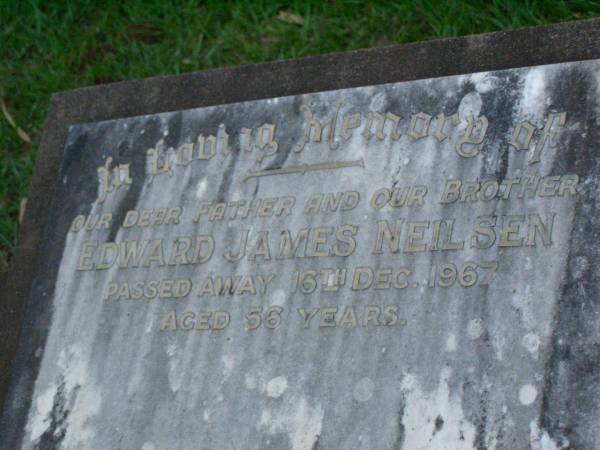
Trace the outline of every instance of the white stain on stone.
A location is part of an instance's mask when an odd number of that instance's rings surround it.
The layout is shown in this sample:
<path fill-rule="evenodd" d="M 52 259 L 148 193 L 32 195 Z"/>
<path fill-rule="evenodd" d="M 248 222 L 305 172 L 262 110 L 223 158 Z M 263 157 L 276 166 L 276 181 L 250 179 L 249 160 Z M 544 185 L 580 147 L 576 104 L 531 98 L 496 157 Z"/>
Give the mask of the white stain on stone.
<path fill-rule="evenodd" d="M 496 353 L 496 356 L 499 361 L 502 361 L 504 357 L 504 350 L 506 346 L 506 341 L 505 336 L 499 333 L 491 333 L 493 336 L 492 340 L 492 344 Z"/>
<path fill-rule="evenodd" d="M 448 382 L 452 373 L 451 369 L 446 367 L 441 371 L 439 383 L 437 389 L 431 392 L 424 392 L 415 376 L 407 373 L 402 382 L 402 389 L 406 395 L 405 412 L 402 420 L 405 430 L 404 448 L 411 449 L 444 450 L 451 448 L 457 450 L 470 450 L 475 448 L 473 444 L 476 434 L 475 426 L 466 419 L 462 407 L 462 399 L 460 393 L 451 393 Z"/>
<path fill-rule="evenodd" d="M 540 339 L 538 335 L 534 333 L 527 333 L 522 339 L 522 344 L 532 356 L 536 359 L 538 358 L 538 352 L 540 345 Z"/>
<path fill-rule="evenodd" d="M 460 103 L 458 110 L 459 118 L 464 119 L 470 115 L 478 117 L 480 113 L 482 105 L 482 100 L 480 96 L 477 92 L 471 92 L 463 97 Z"/>
<path fill-rule="evenodd" d="M 155 450 L 156 448 L 153 442 L 145 442 L 140 449 L 141 450 Z"/>
<path fill-rule="evenodd" d="M 546 87 L 547 75 L 543 68 L 531 68 L 526 75 L 523 89 L 522 100 L 522 104 L 528 111 L 532 112 L 544 109 L 547 97 L 546 93 Z"/>
<path fill-rule="evenodd" d="M 197 199 L 202 199 L 207 187 L 207 182 L 206 178 L 203 178 L 198 184 L 196 189 L 196 193 L 195 194 Z"/>
<path fill-rule="evenodd" d="M 474 340 L 479 339 L 482 335 L 484 331 L 484 325 L 482 319 L 478 318 L 477 319 L 473 319 L 469 321 L 467 328 L 467 332 L 469 337 Z"/>
<path fill-rule="evenodd" d="M 56 401 L 62 402 L 62 408 L 68 411 L 65 421 L 56 432 L 64 431 L 64 437 L 62 443 L 65 448 L 78 448 L 85 447 L 87 442 L 95 437 L 95 430 L 90 426 L 89 422 L 99 411 L 102 399 L 99 390 L 90 378 L 86 361 L 82 351 L 76 345 L 60 352 L 56 366 L 62 377 L 35 399 L 35 414 L 30 419 L 27 427 L 30 435 L 31 444 L 35 442 L 47 431 L 51 424 L 51 415 Z"/>
<path fill-rule="evenodd" d="M 485 73 L 478 73 L 471 75 L 471 81 L 475 86 L 475 88 L 480 94 L 489 92 L 496 88 L 498 84 L 498 79 L 489 73 L 483 72 Z"/>
<path fill-rule="evenodd" d="M 37 397 L 35 401 L 36 409 L 36 413 L 30 422 L 30 427 L 31 439 L 34 441 L 38 439 L 44 432 L 49 425 L 48 421 L 49 421 L 55 396 L 57 392 L 57 386 L 53 386 L 48 389 Z"/>
<path fill-rule="evenodd" d="M 370 378 L 366 377 L 356 383 L 353 390 L 353 395 L 356 400 L 360 402 L 365 402 L 371 399 L 373 395 L 374 390 L 375 386 L 374 382 Z"/>
<path fill-rule="evenodd" d="M 168 362 L 169 370 L 168 375 L 169 385 L 172 391 L 173 392 L 177 392 L 181 386 L 183 379 L 183 375 L 184 371 L 181 368 L 181 359 L 178 350 L 177 346 L 174 344 L 169 344 L 167 347 L 167 354 L 169 357 Z"/>
<path fill-rule="evenodd" d="M 234 365 L 234 360 L 231 356 L 227 355 L 223 355 L 221 358 L 221 361 L 224 367 L 223 372 L 223 374 L 224 378 L 228 378 L 231 374 L 233 370 L 235 363 Z"/>
<path fill-rule="evenodd" d="M 267 384 L 266 390 L 267 396 L 274 398 L 279 398 L 286 390 L 288 385 L 286 377 L 282 376 L 278 376 L 270 380 Z"/>
<path fill-rule="evenodd" d="M 526 384 L 521 387 L 519 391 L 519 401 L 524 405 L 530 405 L 536 400 L 537 396 L 537 390 L 534 386 L 530 384 Z"/>
<path fill-rule="evenodd" d="M 573 277 L 578 280 L 584 277 L 589 268 L 589 262 L 587 258 L 583 256 L 579 256 L 574 258 L 574 262 L 572 266 Z"/>
<path fill-rule="evenodd" d="M 382 92 L 379 93 L 373 96 L 372 100 L 371 100 L 369 108 L 373 111 L 380 111 L 384 109 L 387 102 L 386 97 L 386 95 Z"/>
<path fill-rule="evenodd" d="M 257 381 L 255 377 L 249 374 L 246 374 L 244 379 L 246 388 L 253 390 L 257 388 Z"/>
<path fill-rule="evenodd" d="M 447 338 L 446 341 L 445 346 L 445 350 L 448 352 L 455 352 L 457 349 L 456 336 L 452 333 L 450 333 Z"/>
<path fill-rule="evenodd" d="M 531 450 L 562 450 L 570 448 L 570 444 L 568 440 L 565 440 L 559 444 L 551 438 L 546 430 L 540 428 L 536 421 L 530 421 L 530 446 Z"/>
<path fill-rule="evenodd" d="M 535 327 L 538 322 L 536 314 L 532 304 L 534 304 L 535 298 L 530 284 L 527 284 L 524 288 L 524 292 L 519 292 L 523 289 L 517 289 L 517 292 L 512 296 L 511 303 L 513 307 L 520 311 L 522 321 L 525 328 L 528 329 Z"/>
<path fill-rule="evenodd" d="M 273 294 L 271 300 L 271 306 L 281 306 L 285 305 L 286 301 L 286 294 L 284 290 L 282 289 L 277 289 Z"/>
<path fill-rule="evenodd" d="M 322 424 L 324 413 L 320 403 L 312 407 L 304 397 L 294 395 L 284 397 L 284 401 L 279 408 L 273 410 L 267 409 L 263 410 L 258 426 L 269 434 L 287 433 L 293 450 L 308 450 L 312 449 L 321 432 Z"/>

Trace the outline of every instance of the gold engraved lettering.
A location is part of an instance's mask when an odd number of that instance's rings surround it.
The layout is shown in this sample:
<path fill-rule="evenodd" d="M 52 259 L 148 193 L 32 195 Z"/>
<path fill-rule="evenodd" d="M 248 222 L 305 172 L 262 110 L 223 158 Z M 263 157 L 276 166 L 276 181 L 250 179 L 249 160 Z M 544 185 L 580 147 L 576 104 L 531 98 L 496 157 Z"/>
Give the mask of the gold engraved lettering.
<path fill-rule="evenodd" d="M 522 178 L 520 184 L 520 189 L 517 195 L 518 198 L 522 198 L 526 196 L 531 198 L 535 196 L 540 181 L 540 177 L 536 176 L 528 176 Z"/>
<path fill-rule="evenodd" d="M 155 298 L 166 299 L 178 299 L 186 297 L 190 293 L 192 286 L 192 282 L 188 279 L 167 279 L 163 280 L 146 280 L 128 281 L 120 283 L 114 282 L 107 282 L 105 300 L 138 300 L 144 298 L 147 300 L 151 300 Z"/>
<path fill-rule="evenodd" d="M 199 312 L 185 311 L 178 316 L 176 311 L 172 310 L 161 320 L 160 331 L 190 331 L 194 330 L 198 331 L 207 330 L 224 330 L 230 323 L 230 314 L 226 311 L 203 311 Z"/>
<path fill-rule="evenodd" d="M 162 239 L 135 241 L 127 241 L 118 243 L 108 242 L 102 244 L 85 242 L 82 246 L 77 270 L 102 270 L 110 268 L 118 261 L 118 268 L 132 268 L 156 266 L 172 265 L 185 264 L 201 264 L 207 262 L 212 256 L 214 249 L 214 239 L 209 235 L 199 235 L 194 238 L 186 237 L 177 237 L 166 248 L 169 258 L 165 258 L 165 245 Z M 97 251 L 97 258 L 93 257 Z"/>
<path fill-rule="evenodd" d="M 577 188 L 579 181 L 579 176 L 575 174 L 572 175 L 565 175 L 561 177 L 561 181 L 558 193 L 558 195 L 562 197 L 567 193 L 570 195 L 577 195 Z"/>
<path fill-rule="evenodd" d="M 422 252 L 426 250 L 427 246 L 423 243 L 416 243 L 424 238 L 424 231 L 429 228 L 429 221 L 415 221 L 413 222 L 407 222 L 408 228 L 407 237 L 404 248 L 404 253 L 413 252 Z"/>
<path fill-rule="evenodd" d="M 368 327 L 372 321 L 375 326 L 379 325 L 379 323 L 378 319 L 380 314 L 380 308 L 376 306 L 367 306 L 365 309 L 364 319 L 363 324 L 364 327 Z"/>
<path fill-rule="evenodd" d="M 200 202 L 198 209 L 193 220 L 196 224 L 204 217 L 210 221 L 242 219 L 261 217 L 286 216 L 290 215 L 295 204 L 296 200 L 294 196 L 286 196 L 284 197 L 260 199 L 219 202 L 206 201 Z"/>
<path fill-rule="evenodd" d="M 275 210 L 276 216 L 286 216 L 290 215 L 295 204 L 296 200 L 294 196 L 288 196 L 281 198 L 279 203 Z"/>
<path fill-rule="evenodd" d="M 154 263 L 159 266 L 164 266 L 165 264 L 163 245 L 162 239 L 157 239 L 149 241 L 149 255 L 147 255 L 143 264 L 144 267 L 150 267 Z"/>
<path fill-rule="evenodd" d="M 479 198 L 485 201 L 489 201 L 493 199 L 497 196 L 499 189 L 499 185 L 497 181 L 491 180 L 493 181 L 488 181 L 484 182 L 481 186 Z"/>
<path fill-rule="evenodd" d="M 261 257 L 265 260 L 271 259 L 268 236 L 268 231 L 260 231 L 257 238 L 256 243 L 254 247 L 250 252 L 248 258 L 250 261 L 256 260 L 257 257 Z"/>
<path fill-rule="evenodd" d="M 195 319 L 196 315 L 195 313 L 189 311 L 185 311 L 180 317 L 179 321 L 180 325 L 179 324 L 179 329 L 186 331 L 190 330 L 194 328 L 193 323 L 188 322 L 191 320 Z"/>
<path fill-rule="evenodd" d="M 341 317 L 337 323 L 337 327 L 348 328 L 353 328 L 357 326 L 357 320 L 355 311 L 353 307 L 346 307 Z"/>
<path fill-rule="evenodd" d="M 375 135 L 378 140 L 384 140 L 386 136 L 384 132 L 385 123 L 386 117 L 382 114 L 375 112 L 371 111 L 367 113 L 366 119 L 366 123 L 362 135 L 368 142 L 374 134 L 371 131 L 371 126 L 376 119 L 378 122 Z"/>
<path fill-rule="evenodd" d="M 356 241 L 354 237 L 358 231 L 358 226 L 347 224 L 335 229 L 335 236 L 337 241 L 332 248 L 332 252 L 334 256 L 342 257 L 346 257 L 351 255 L 354 251 L 356 247 Z"/>
<path fill-rule="evenodd" d="M 445 224 L 445 228 L 444 239 L 441 246 L 441 250 L 445 251 L 452 250 L 463 250 L 464 246 L 464 242 L 452 242 L 452 237 L 454 226 L 455 219 L 447 219 L 441 223 Z M 437 248 L 437 240 L 435 245 Z"/>
<path fill-rule="evenodd" d="M 301 143 L 295 145 L 293 149 L 294 152 L 299 152 L 303 150 L 306 144 L 310 141 L 311 135 L 311 130 L 314 129 L 313 140 L 315 142 L 321 142 L 324 128 L 328 127 L 328 137 L 327 139 L 330 150 L 336 150 L 340 144 L 335 141 L 335 132 L 338 114 L 341 104 L 337 104 L 332 109 L 331 115 L 321 123 L 318 119 L 315 118 L 309 106 L 305 105 L 300 106 L 300 110 L 306 113 L 307 117 L 307 121 L 305 127 L 303 139 Z"/>
<path fill-rule="evenodd" d="M 330 307 L 326 308 L 320 308 L 320 318 L 319 327 L 335 327 L 336 325 L 335 319 L 335 315 L 338 309 L 337 307 Z"/>
<path fill-rule="evenodd" d="M 536 163 L 540 161 L 541 154 L 547 141 L 550 145 L 554 145 L 554 137 L 551 131 L 551 129 L 556 120 L 557 120 L 559 126 L 563 126 L 566 121 L 566 112 L 555 114 L 551 114 L 546 121 L 545 125 L 542 131 L 538 141 L 534 149 L 532 156 L 528 162 L 532 164 Z"/>
<path fill-rule="evenodd" d="M 397 253 L 399 250 L 401 231 L 403 223 L 403 219 L 397 219 L 395 222 L 395 227 L 393 232 L 390 228 L 387 220 L 378 221 L 377 225 L 378 227 L 377 235 L 374 248 L 372 252 L 374 254 L 382 254 L 383 252 L 382 248 L 384 242 L 388 244 L 389 250 L 393 253 Z"/>
<path fill-rule="evenodd" d="M 222 151 L 223 155 L 227 156 L 232 153 L 231 152 L 231 148 L 229 146 L 229 134 L 227 133 L 225 124 L 219 124 L 218 134 L 220 131 L 220 133 L 222 137 L 221 139 L 222 143 Z"/>
<path fill-rule="evenodd" d="M 542 222 L 540 216 L 536 214 L 529 215 L 529 223 L 527 237 L 525 244 L 527 246 L 536 246 L 536 237 L 538 230 L 539 232 L 544 246 L 552 246 L 552 233 L 555 214 L 551 213 L 546 216 L 546 221 Z"/>
<path fill-rule="evenodd" d="M 170 311 L 161 322 L 160 329 L 160 331 L 175 331 L 177 328 L 176 317 L 176 315 L 175 311 Z"/>
<path fill-rule="evenodd" d="M 196 149 L 197 149 L 196 155 L 196 159 L 201 160 L 208 160 L 213 158 L 216 154 L 217 149 L 216 148 L 217 139 L 214 135 L 210 135 L 206 137 L 203 135 L 199 135 L 197 139 Z"/>
<path fill-rule="evenodd" d="M 139 267 L 147 245 L 149 241 L 145 240 L 141 242 L 139 241 L 129 241 L 123 242 L 119 244 L 120 248 L 120 253 L 119 268 L 134 267 Z"/>
<path fill-rule="evenodd" d="M 303 213 L 313 215 L 321 212 L 324 213 L 337 212 L 338 210 L 347 211 L 354 209 L 360 203 L 360 193 L 357 191 L 347 191 L 343 192 L 323 194 L 319 193 L 311 195 L 304 208 Z"/>
<path fill-rule="evenodd" d="M 455 145 L 455 149 L 458 154 L 465 158 L 475 157 L 480 151 L 479 146 L 484 140 L 489 124 L 488 120 L 485 116 L 481 116 L 476 119 L 471 115 L 466 117 L 467 123 L 467 127 L 463 135 L 458 140 Z M 479 122 L 479 130 L 477 135 L 472 134 L 474 131 L 478 122 Z M 471 146 L 469 151 L 465 146 L 467 145 Z"/>
<path fill-rule="evenodd" d="M 373 279 L 374 274 L 372 269 L 368 267 L 357 267 L 354 272 L 353 280 L 352 285 L 352 290 L 364 290 L 371 286 Z"/>
<path fill-rule="evenodd" d="M 460 193 L 460 189 L 462 184 L 462 180 L 447 180 L 445 186 L 440 203 L 452 203 L 459 199 Z"/>
<path fill-rule="evenodd" d="M 252 129 L 246 128 L 242 128 L 240 131 L 240 137 L 241 147 L 244 151 L 249 152 L 253 151 L 252 150 Z"/>
<path fill-rule="evenodd" d="M 226 328 L 229 324 L 230 322 L 230 316 L 228 312 L 224 311 L 216 311 L 213 316 L 213 322 L 212 329 L 217 330 L 222 330 Z"/>
<path fill-rule="evenodd" d="M 561 176 L 549 176 L 542 178 L 540 185 L 539 194 L 540 197 L 545 197 L 556 196 L 559 188 Z"/>
<path fill-rule="evenodd" d="M 113 158 L 108 156 L 104 165 L 97 168 L 99 187 L 100 192 L 98 200 L 99 203 L 103 203 L 109 193 L 118 190 L 121 186 L 133 184 L 129 171 L 129 164 L 120 164 L 111 169 Z"/>
<path fill-rule="evenodd" d="M 80 254 L 79 260 L 77 266 L 77 270 L 81 271 L 82 270 L 93 270 L 93 264 L 91 260 L 93 258 L 93 254 L 92 249 L 97 248 L 99 242 L 84 242 L 81 249 Z"/>
<path fill-rule="evenodd" d="M 517 124 L 510 139 L 509 144 L 517 150 L 528 150 L 535 135 L 539 133 L 539 137 L 534 149 L 531 157 L 527 163 L 534 164 L 540 162 L 541 158 L 541 154 L 546 144 L 551 145 L 555 145 L 555 136 L 551 129 L 556 125 L 563 126 L 566 121 L 566 112 L 550 114 L 546 120 L 543 129 L 539 129 L 534 125 L 528 121 L 523 121 Z"/>
<path fill-rule="evenodd" d="M 328 237 L 333 231 L 333 227 L 316 227 L 311 230 L 311 237 L 307 246 L 306 256 L 311 257 L 321 257 L 329 255 L 329 250 L 322 249 L 321 246 L 327 243 Z"/>
<path fill-rule="evenodd" d="M 92 214 L 87 216 L 83 215 L 79 215 L 75 217 L 68 232 L 77 232 L 83 229 L 86 231 L 98 230 L 103 229 L 109 229 L 112 219 L 112 213 L 104 213 L 100 215 L 98 214 Z"/>
<path fill-rule="evenodd" d="M 423 206 L 425 203 L 425 197 L 427 193 L 427 187 L 423 185 L 416 185 L 418 186 L 401 187 L 392 189 L 384 188 L 375 191 L 371 197 L 370 204 L 373 208 L 380 209 L 387 205 L 395 208 L 405 206 Z"/>
<path fill-rule="evenodd" d="M 278 199 L 276 198 L 266 198 L 268 199 L 263 199 L 260 206 L 258 210 L 258 216 L 261 217 L 270 217 L 273 215 L 274 207 Z"/>
<path fill-rule="evenodd" d="M 201 312 L 200 314 L 199 312 L 196 322 L 196 329 L 199 330 L 206 330 L 210 329 L 210 321 L 212 314 L 212 312 Z"/>
<path fill-rule="evenodd" d="M 276 259 L 286 259 L 304 257 L 304 252 L 298 253 L 298 249 L 302 248 L 301 243 L 306 241 L 308 237 L 309 229 L 301 229 L 297 234 L 295 240 L 292 236 L 290 230 L 282 230 L 279 242 L 279 247 Z"/>
<path fill-rule="evenodd" d="M 506 179 L 499 183 L 495 180 L 488 180 L 483 182 L 477 181 L 446 180 L 440 203 L 468 202 L 483 201 L 487 202 L 497 199 L 507 200 L 511 198 L 519 198 L 548 197 L 570 195 L 576 195 L 579 177 L 573 174 L 542 177 L 534 176 L 525 176 L 521 178 Z M 377 206 L 384 204 L 384 200 L 376 198 Z"/>
<path fill-rule="evenodd" d="M 346 275 L 346 269 L 341 269 L 325 268 L 320 271 L 322 282 L 322 290 L 326 292 L 334 292 L 339 290 L 341 286 L 345 285 Z"/>
<path fill-rule="evenodd" d="M 357 112 L 356 113 L 348 114 L 344 115 L 342 123 L 342 126 L 340 134 L 343 139 L 346 140 L 350 139 L 352 133 L 349 131 L 359 127 L 361 123 L 361 113 Z"/>
<path fill-rule="evenodd" d="M 326 163 L 306 164 L 295 166 L 284 167 L 277 169 L 271 169 L 259 171 L 251 171 L 247 173 L 243 180 L 244 181 L 254 178 L 268 176 L 292 174 L 302 174 L 313 171 L 318 171 L 358 167 L 364 168 L 364 163 L 362 159 L 358 160 L 348 161 L 330 162 Z"/>
<path fill-rule="evenodd" d="M 240 248 L 239 252 L 236 254 L 229 251 L 224 254 L 225 259 L 231 262 L 239 261 L 245 254 L 246 248 L 249 232 L 249 230 L 241 230 L 241 235 L 239 248 Z"/>
<path fill-rule="evenodd" d="M 297 310 L 303 320 L 303 327 L 305 328 L 309 328 L 311 319 L 316 315 L 319 310 L 319 308 L 315 308 L 307 310 L 303 308 L 298 308 Z"/>
<path fill-rule="evenodd" d="M 509 144 L 513 146 L 517 150 L 527 150 L 537 128 L 532 124 L 528 121 L 523 121 L 518 123 L 514 130 L 511 138 Z"/>
<path fill-rule="evenodd" d="M 193 161 L 193 157 L 194 143 L 183 143 L 177 150 L 177 157 L 176 164 L 182 166 L 188 166 Z"/>
<path fill-rule="evenodd" d="M 406 279 L 411 273 L 409 269 L 401 267 L 401 268 L 397 269 L 397 270 L 393 278 L 394 286 L 397 289 L 404 289 L 408 287 L 409 283 L 407 279 Z"/>
<path fill-rule="evenodd" d="M 418 140 L 427 136 L 432 116 L 423 112 L 419 112 L 419 113 L 411 115 L 411 120 L 407 132 L 408 135 L 412 137 L 416 140 Z"/>
<path fill-rule="evenodd" d="M 172 172 L 168 152 L 164 150 L 164 140 L 160 139 L 157 143 L 156 146 L 147 150 L 147 154 L 149 158 L 149 175 L 148 184 L 151 184 L 156 176 L 167 172 L 172 177 Z"/>
<path fill-rule="evenodd" d="M 525 215 L 507 215 L 503 216 L 502 227 L 500 231 L 500 236 L 499 247 L 517 247 L 523 245 L 523 238 L 512 239 L 518 232 L 519 234 L 520 227 L 525 218 Z"/>
<path fill-rule="evenodd" d="M 392 326 L 398 323 L 398 314 L 397 316 L 398 307 L 394 305 L 389 305 L 384 307 L 383 311 L 383 315 L 384 317 L 382 321 L 382 324 L 388 326 Z"/>
<path fill-rule="evenodd" d="M 387 112 L 385 116 L 387 120 L 390 120 L 393 124 L 393 126 L 390 133 L 390 139 L 394 141 L 399 140 L 401 136 L 401 132 L 399 130 L 399 126 L 401 118 L 401 117 L 397 115 L 390 112 Z"/>
<path fill-rule="evenodd" d="M 169 263 L 170 265 L 174 265 L 179 263 L 184 265 L 189 263 L 187 256 L 188 252 L 192 246 L 192 241 L 191 237 L 182 236 L 175 239 L 174 242 L 174 247 Z"/>
<path fill-rule="evenodd" d="M 486 249 L 492 247 L 496 240 L 496 234 L 494 230 L 497 220 L 496 216 L 478 216 L 475 220 L 473 227 L 474 230 L 477 235 L 471 237 L 471 248 Z"/>
<path fill-rule="evenodd" d="M 256 138 L 256 144 L 258 148 L 263 152 L 266 147 L 270 150 L 267 152 L 259 153 L 257 158 L 259 162 L 265 157 L 274 155 L 278 149 L 278 143 L 274 139 L 275 129 L 275 125 L 266 123 L 258 128 Z"/>
<path fill-rule="evenodd" d="M 102 270 L 110 268 L 114 264 L 117 259 L 118 255 L 118 246 L 113 242 L 108 242 L 103 244 L 102 243 L 99 260 L 95 266 L 96 270 Z"/>
<path fill-rule="evenodd" d="M 454 125 L 458 125 L 460 122 L 459 117 L 457 113 L 447 116 L 443 113 L 441 113 L 436 116 L 436 129 L 433 135 L 437 140 L 439 142 L 444 141 L 447 137 L 444 131 L 444 127 L 448 121 L 452 122 Z"/>
<path fill-rule="evenodd" d="M 380 269 L 382 270 L 377 270 L 375 274 L 373 287 L 376 289 L 388 289 L 391 287 L 392 273 L 392 269 Z"/>

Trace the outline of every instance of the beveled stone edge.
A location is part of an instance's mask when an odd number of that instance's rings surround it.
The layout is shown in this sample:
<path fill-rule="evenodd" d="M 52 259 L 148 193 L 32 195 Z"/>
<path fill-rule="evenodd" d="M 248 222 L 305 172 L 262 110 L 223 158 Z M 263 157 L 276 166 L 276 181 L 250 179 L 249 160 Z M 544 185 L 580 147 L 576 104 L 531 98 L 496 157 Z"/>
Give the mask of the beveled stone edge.
<path fill-rule="evenodd" d="M 28 203 L 16 248 L 8 271 L 0 275 L 0 314 L 6 326 L 0 328 L 0 354 L 4 355 L 0 362 L 0 405 L 5 406 L 12 373 L 15 369 L 20 336 L 33 321 L 28 313 L 31 290 L 38 269 L 36 264 L 42 244 L 69 127 L 75 124 L 273 97 L 477 72 L 600 58 L 600 19 L 586 20 L 455 38 L 428 41 L 227 68 L 114 83 L 62 92 L 53 95 L 38 152 L 38 158 L 28 195 Z M 36 372 L 38 367 L 25 367 Z"/>

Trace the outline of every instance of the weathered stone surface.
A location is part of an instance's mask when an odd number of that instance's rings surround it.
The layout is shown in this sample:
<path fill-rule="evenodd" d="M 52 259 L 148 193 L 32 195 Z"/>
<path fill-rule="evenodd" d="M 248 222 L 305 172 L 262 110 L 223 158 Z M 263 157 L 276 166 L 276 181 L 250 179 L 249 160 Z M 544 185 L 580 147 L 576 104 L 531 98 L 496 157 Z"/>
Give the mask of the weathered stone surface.
<path fill-rule="evenodd" d="M 41 360 L 28 395 L 28 376 L 15 380 L 2 424 L 0 445 L 27 448 L 309 448 L 507 448 L 600 448 L 599 410 L 598 245 L 598 122 L 600 61 L 587 61 L 337 90 L 76 125 L 70 128 L 47 237 L 59 243 L 42 262 L 32 297 L 53 306 L 49 313 L 37 315 L 32 330 L 48 330 L 42 346 L 28 349 Z M 311 118 L 323 126 L 320 142 L 317 127 L 309 128 Z"/>

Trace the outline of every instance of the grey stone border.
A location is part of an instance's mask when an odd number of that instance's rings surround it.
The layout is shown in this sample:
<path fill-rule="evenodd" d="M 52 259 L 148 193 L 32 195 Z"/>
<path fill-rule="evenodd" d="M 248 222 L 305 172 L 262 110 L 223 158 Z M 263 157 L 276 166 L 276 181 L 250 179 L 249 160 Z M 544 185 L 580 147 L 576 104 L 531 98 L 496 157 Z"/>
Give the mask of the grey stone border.
<path fill-rule="evenodd" d="M 44 234 L 69 126 L 74 124 L 273 97 L 458 74 L 600 58 L 600 18 L 541 27 L 401 45 L 283 61 L 117 83 L 57 93 L 52 98 L 39 149 L 37 165 L 29 192 L 27 209 L 19 237 L 19 244 L 14 254 L 9 271 L 0 275 L 0 316 L 3 322 L 0 332 L 0 402 L 5 408 L 3 422 L 15 425 L 21 423 L 19 418 L 11 417 L 6 401 L 12 371 L 15 377 L 26 376 L 35 382 L 38 366 L 27 363 L 35 358 L 23 354 L 28 348 L 23 342 L 33 333 L 37 342 L 44 342 L 48 323 L 39 319 L 39 307 L 31 295 L 37 272 L 59 262 L 44 261 Z M 31 398 L 31 392 L 11 392 L 12 403 L 21 403 L 21 410 L 26 411 Z"/>

